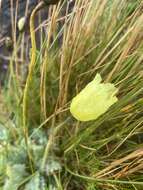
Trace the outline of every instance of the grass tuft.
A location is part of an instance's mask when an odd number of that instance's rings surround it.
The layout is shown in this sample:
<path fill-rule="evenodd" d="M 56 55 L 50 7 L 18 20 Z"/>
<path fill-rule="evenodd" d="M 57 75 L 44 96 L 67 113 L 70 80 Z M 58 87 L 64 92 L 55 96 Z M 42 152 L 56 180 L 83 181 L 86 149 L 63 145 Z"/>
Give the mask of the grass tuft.
<path fill-rule="evenodd" d="M 143 129 L 143 67 L 142 63 L 143 59 L 142 53 L 143 49 L 143 34 L 142 36 L 143 24 L 142 1 L 138 0 L 131 0 L 127 1 L 121 0 L 79 0 L 72 2 L 62 2 L 55 6 L 48 7 L 48 14 L 47 19 L 36 28 L 34 22 L 38 18 L 38 14 L 43 8 L 43 3 L 39 3 L 33 11 L 31 15 L 30 24 L 30 38 L 32 46 L 30 52 L 24 51 L 24 44 L 22 43 L 25 37 L 24 31 L 17 40 L 13 33 L 14 43 L 14 49 L 10 60 L 9 69 L 5 83 L 0 93 L 0 189 L 45 190 L 70 190 L 74 189 L 81 190 L 127 190 L 131 189 L 136 190 L 141 190 L 143 187 Z M 118 89 L 118 97 L 119 101 L 112 106 L 108 111 L 96 120 L 88 122 L 80 122 L 75 120 L 71 115 L 69 111 L 70 102 L 75 95 L 89 82 L 94 78 L 97 72 L 101 74 L 104 82 L 113 82 Z M 29 64 L 25 63 L 29 56 Z M 28 66 L 28 73 L 25 71 Z M 22 63 L 17 62 L 22 59 Z M 13 23 L 13 31 L 15 24 Z"/>

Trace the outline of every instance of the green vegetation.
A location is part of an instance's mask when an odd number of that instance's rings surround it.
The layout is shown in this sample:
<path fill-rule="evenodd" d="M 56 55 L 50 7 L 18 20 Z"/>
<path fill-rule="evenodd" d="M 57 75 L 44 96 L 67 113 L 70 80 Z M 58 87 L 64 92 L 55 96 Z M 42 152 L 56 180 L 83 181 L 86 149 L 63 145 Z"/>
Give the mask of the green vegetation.
<path fill-rule="evenodd" d="M 7 79 L 1 90 L 0 99 L 0 190 L 132 190 L 143 190 L 143 78 L 143 4 L 141 0 L 76 0 L 72 12 L 68 4 L 63 3 L 56 6 L 51 6 L 48 15 L 48 20 L 35 29 L 34 21 L 37 17 L 37 12 L 42 9 L 41 3 L 33 10 L 30 20 L 30 30 L 32 46 L 31 51 L 27 56 L 22 42 L 23 38 L 23 32 L 18 39 L 14 41 L 14 49 L 11 58 Z M 92 80 L 98 72 L 100 73 L 104 82 L 112 82 L 118 89 L 117 96 L 119 100 L 104 114 L 97 119 L 89 122 L 80 122 L 74 119 L 70 113 L 69 108 L 72 98 Z M 23 61 L 19 64 L 18 60 L 26 60 L 30 55 L 30 62 L 28 66 L 28 75 L 26 72 L 27 64 Z M 36 34 L 40 35 L 41 43 L 40 48 L 38 47 Z M 62 10 L 66 7 L 65 14 Z M 46 35 L 44 35 L 43 29 L 44 27 Z"/>

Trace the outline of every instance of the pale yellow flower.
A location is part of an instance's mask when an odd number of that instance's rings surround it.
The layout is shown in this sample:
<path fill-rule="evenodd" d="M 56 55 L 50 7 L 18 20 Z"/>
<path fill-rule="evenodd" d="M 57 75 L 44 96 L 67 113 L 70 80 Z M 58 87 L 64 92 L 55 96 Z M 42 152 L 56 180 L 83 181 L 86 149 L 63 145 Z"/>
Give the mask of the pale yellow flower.
<path fill-rule="evenodd" d="M 72 103 L 71 101 L 70 111 L 75 118 L 80 121 L 85 121 L 94 120 L 107 111 L 110 106 L 114 104 L 118 100 L 116 96 L 115 95 L 117 92 L 118 91 L 114 84 L 108 83 L 101 83 L 102 78 L 101 78 L 100 74 L 97 74 L 93 81 L 92 81 L 77 95 L 73 98 Z"/>

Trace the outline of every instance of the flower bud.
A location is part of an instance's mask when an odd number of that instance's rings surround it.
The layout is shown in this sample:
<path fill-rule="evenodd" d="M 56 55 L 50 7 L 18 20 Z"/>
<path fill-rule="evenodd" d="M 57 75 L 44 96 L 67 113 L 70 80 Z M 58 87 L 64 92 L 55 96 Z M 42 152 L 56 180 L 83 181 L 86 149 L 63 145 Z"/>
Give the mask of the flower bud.
<path fill-rule="evenodd" d="M 18 28 L 20 32 L 24 29 L 25 24 L 26 20 L 25 17 L 21 17 L 18 22 Z"/>

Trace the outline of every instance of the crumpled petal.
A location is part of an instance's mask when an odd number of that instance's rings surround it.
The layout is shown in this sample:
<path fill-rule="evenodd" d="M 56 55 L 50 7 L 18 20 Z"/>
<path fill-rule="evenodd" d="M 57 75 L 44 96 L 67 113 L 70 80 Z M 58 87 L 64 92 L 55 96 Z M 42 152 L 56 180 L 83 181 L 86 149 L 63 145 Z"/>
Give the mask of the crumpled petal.
<path fill-rule="evenodd" d="M 70 111 L 71 113 L 77 120 L 82 121 L 88 121 L 97 119 L 97 118 L 108 110 L 108 108 L 116 102 L 118 101 L 117 97 L 114 95 L 116 94 L 118 90 L 114 85 L 115 84 L 107 83 L 101 83 L 102 79 L 100 75 L 101 74 L 97 74 L 94 79 L 94 80 L 89 83 L 79 94 L 74 97 L 71 103 L 70 107 Z"/>

